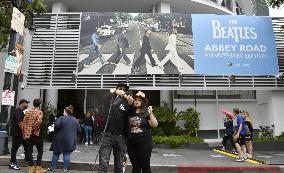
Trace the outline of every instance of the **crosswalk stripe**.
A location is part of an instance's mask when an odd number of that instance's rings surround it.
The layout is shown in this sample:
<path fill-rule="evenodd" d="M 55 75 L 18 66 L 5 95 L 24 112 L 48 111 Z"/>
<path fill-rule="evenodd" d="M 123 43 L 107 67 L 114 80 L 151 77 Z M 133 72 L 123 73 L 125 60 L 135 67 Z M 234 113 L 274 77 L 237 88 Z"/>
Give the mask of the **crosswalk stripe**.
<path fill-rule="evenodd" d="M 111 74 L 131 74 L 132 65 L 134 60 L 134 54 L 127 54 L 127 56 L 130 60 L 131 61 L 130 65 L 126 65 L 126 61 L 122 58 L 118 64 L 115 64 L 116 66 L 114 70 Z M 158 66 L 152 67 L 150 60 L 147 54 L 145 56 L 146 64 L 147 74 L 165 74 L 165 70 L 160 67 L 161 63 L 158 58 L 157 54 L 152 54 L 153 58 Z M 78 74 L 96 74 L 103 66 L 100 61 L 97 57 L 88 67 L 86 67 Z M 182 74 L 193 74 L 194 70 L 181 58 L 180 59 L 181 68 L 174 67 Z M 80 54 L 79 58 L 79 62 L 80 62 L 89 56 L 89 54 Z M 112 55 L 113 54 L 102 54 L 102 57 L 107 61 Z"/>
<path fill-rule="evenodd" d="M 127 54 L 127 56 L 131 62 L 130 61 L 130 65 L 126 65 L 125 63 L 126 63 L 124 59 L 122 57 L 119 63 L 117 65 L 115 69 L 112 73 L 113 74 L 130 74 L 131 72 L 131 70 L 134 58 L 134 54 Z M 124 63 L 121 62 L 123 61 Z"/>
<path fill-rule="evenodd" d="M 89 67 L 85 67 L 81 72 L 78 73 L 80 74 L 96 74 L 99 69 L 103 66 L 100 61 L 99 58 L 98 58 L 94 60 Z M 103 58 L 107 61 L 111 56 L 113 54 L 102 54 Z M 82 57 L 80 56 L 84 57 L 85 55 L 86 54 L 82 54 L 82 55 L 79 56 Z"/>
<path fill-rule="evenodd" d="M 230 152 L 216 149 L 213 149 L 213 151 L 218 153 L 222 154 L 235 158 L 239 158 L 239 156 L 235 154 L 231 153 Z M 254 159 L 247 159 L 244 161 L 254 164 L 268 164 L 270 163 L 266 162 Z"/>

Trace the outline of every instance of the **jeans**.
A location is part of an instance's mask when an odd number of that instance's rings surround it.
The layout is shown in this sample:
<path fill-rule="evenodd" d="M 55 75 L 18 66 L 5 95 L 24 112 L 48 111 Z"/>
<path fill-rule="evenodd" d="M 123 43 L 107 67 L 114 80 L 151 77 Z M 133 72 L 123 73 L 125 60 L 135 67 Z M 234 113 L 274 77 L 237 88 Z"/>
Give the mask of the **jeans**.
<path fill-rule="evenodd" d="M 29 165 L 30 166 L 34 166 L 32 152 L 33 154 L 33 146 L 35 145 L 37 149 L 38 152 L 36 164 L 37 166 L 41 166 L 42 157 L 43 153 L 43 141 L 41 137 L 32 135 L 31 137 L 25 140 L 25 144 L 27 148 L 26 152 L 26 156 L 25 156 Z"/>
<path fill-rule="evenodd" d="M 71 152 L 65 152 L 64 154 L 63 152 L 64 169 L 68 169 L 70 162 L 70 158 Z M 52 169 L 56 169 L 59 158 L 59 157 L 61 153 L 57 153 L 53 152 L 53 154 L 51 164 Z"/>
<path fill-rule="evenodd" d="M 85 132 L 86 140 L 85 142 L 92 142 L 92 127 L 90 126 L 86 126 L 85 124 L 84 128 Z"/>
<path fill-rule="evenodd" d="M 93 45 L 90 46 L 89 52 L 90 52 L 88 57 L 84 60 L 83 60 L 85 65 L 89 65 L 98 57 L 103 65 L 106 61 L 102 56 L 102 55 L 98 47 L 98 46 L 93 44 Z"/>
<path fill-rule="evenodd" d="M 102 138 L 101 146 L 99 150 L 99 168 L 98 173 L 107 173 L 107 166 L 108 168 L 111 152 L 113 149 L 114 161 L 114 173 L 122 173 L 123 171 L 123 156 L 125 149 L 126 145 L 125 141 L 125 137 L 122 135 L 103 135 Z"/>
<path fill-rule="evenodd" d="M 19 148 L 23 143 L 24 151 L 25 155 L 26 153 L 26 147 L 23 139 L 22 136 L 12 136 L 12 144 L 11 153 L 11 157 L 10 161 L 11 163 L 15 163 L 17 162 L 16 159 L 16 155 Z"/>

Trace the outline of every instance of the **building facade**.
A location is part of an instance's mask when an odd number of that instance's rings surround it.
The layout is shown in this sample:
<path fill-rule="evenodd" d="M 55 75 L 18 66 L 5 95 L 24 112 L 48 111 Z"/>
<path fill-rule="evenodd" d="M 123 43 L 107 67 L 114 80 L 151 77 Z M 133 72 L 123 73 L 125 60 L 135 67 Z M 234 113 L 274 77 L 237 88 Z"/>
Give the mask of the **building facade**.
<path fill-rule="evenodd" d="M 259 126 L 269 126 L 274 129 L 274 136 L 284 132 L 284 117 L 279 109 L 284 102 L 283 77 L 275 76 L 215 76 L 193 75 L 154 75 L 73 75 L 78 68 L 77 64 L 79 49 L 81 12 L 116 12 L 139 13 L 175 13 L 198 14 L 239 15 L 251 15 L 264 16 L 269 15 L 267 6 L 264 0 L 167 0 L 163 1 L 153 0 L 121 0 L 117 1 L 111 0 L 86 0 L 82 1 L 68 0 L 46 0 L 48 7 L 49 13 L 34 19 L 35 31 L 26 31 L 24 48 L 26 57 L 30 57 L 24 68 L 27 74 L 19 90 L 18 99 L 23 97 L 30 100 L 39 97 L 55 106 L 64 105 L 66 100 L 78 100 L 73 102 L 84 112 L 90 109 L 94 109 L 103 104 L 99 100 L 105 95 L 101 94 L 108 89 L 115 86 L 118 81 L 127 82 L 132 90 L 147 90 L 153 100 L 158 99 L 153 104 L 167 105 L 178 111 L 184 110 L 188 107 L 194 107 L 201 115 L 201 122 L 198 136 L 206 138 L 218 138 L 222 137 L 223 121 L 223 116 L 219 110 L 224 109 L 232 109 L 236 107 L 249 111 L 253 119 L 254 128 L 259 130 Z M 284 35 L 280 29 L 280 24 L 283 19 L 274 19 L 273 22 L 277 45 L 280 72 L 284 71 L 283 43 L 278 40 L 284 39 Z M 72 99 L 68 96 L 73 95 Z"/>

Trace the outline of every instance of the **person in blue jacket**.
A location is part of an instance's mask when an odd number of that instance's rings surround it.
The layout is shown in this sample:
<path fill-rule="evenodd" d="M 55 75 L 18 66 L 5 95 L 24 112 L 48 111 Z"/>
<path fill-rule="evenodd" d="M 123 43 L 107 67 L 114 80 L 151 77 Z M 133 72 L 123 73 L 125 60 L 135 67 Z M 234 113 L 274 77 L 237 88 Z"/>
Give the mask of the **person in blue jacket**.
<path fill-rule="evenodd" d="M 51 167 L 47 169 L 49 170 L 47 171 L 54 171 L 56 168 L 60 153 L 61 154 L 63 154 L 64 167 L 63 170 L 64 172 L 68 172 L 68 169 L 70 161 L 70 156 L 73 151 L 75 151 L 76 147 L 77 137 L 77 131 L 78 131 L 80 127 L 78 122 L 75 117 L 72 116 L 72 111 L 69 106 L 64 109 L 64 116 L 62 116 L 55 121 L 54 129 L 53 148 L 53 154 L 52 158 Z"/>
<path fill-rule="evenodd" d="M 103 57 L 100 51 L 99 42 L 99 37 L 96 29 L 95 33 L 94 31 L 91 37 L 92 43 L 91 47 L 90 45 L 89 55 L 84 61 L 84 66 L 90 66 L 98 57 L 102 65 L 106 63 L 106 61 Z"/>

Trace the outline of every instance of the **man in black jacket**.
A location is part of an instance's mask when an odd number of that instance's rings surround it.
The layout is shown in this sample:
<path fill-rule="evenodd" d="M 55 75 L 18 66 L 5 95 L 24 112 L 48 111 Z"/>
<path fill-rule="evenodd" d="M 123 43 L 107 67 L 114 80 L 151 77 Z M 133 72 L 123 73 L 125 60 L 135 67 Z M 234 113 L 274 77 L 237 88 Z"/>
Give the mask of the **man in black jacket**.
<path fill-rule="evenodd" d="M 127 85 L 121 83 L 117 85 L 116 89 L 115 89 L 110 92 L 114 94 L 114 96 L 108 117 L 106 123 L 105 133 L 103 134 L 101 143 L 99 151 L 99 168 L 98 173 L 107 173 L 107 169 L 109 162 L 112 149 L 113 150 L 114 160 L 114 173 L 123 173 L 123 155 L 125 151 L 126 145 L 126 138 L 128 131 L 128 118 L 131 110 L 131 106 L 133 102 L 133 98 L 127 95 L 126 93 L 129 88 Z"/>
<path fill-rule="evenodd" d="M 151 46 L 149 38 L 150 33 L 151 35 L 151 30 L 147 29 L 146 28 L 145 34 L 143 38 L 142 46 L 139 51 L 140 51 L 141 54 L 133 66 L 136 67 L 140 66 L 145 58 L 145 54 L 147 54 L 150 60 L 152 67 L 157 66 L 153 57 L 152 54 L 154 51 Z"/>
<path fill-rule="evenodd" d="M 121 58 L 122 58 L 126 61 L 127 65 L 130 65 L 130 61 L 126 54 L 126 48 L 130 47 L 129 46 L 128 40 L 127 39 L 125 35 L 126 34 L 126 30 L 124 27 L 122 30 L 122 33 L 118 35 L 117 50 L 112 56 L 108 62 L 112 62 L 116 64 L 118 64 Z"/>
<path fill-rule="evenodd" d="M 18 149 L 23 143 L 23 137 L 21 129 L 19 126 L 19 123 L 23 120 L 24 116 L 24 110 L 28 108 L 28 103 L 30 102 L 24 99 L 21 99 L 19 102 L 19 107 L 15 110 L 14 114 L 11 115 L 10 120 L 10 134 L 12 137 L 12 143 L 11 154 L 11 158 L 9 168 L 11 169 L 18 170 L 20 169 L 18 165 L 17 166 L 16 156 Z M 24 150 L 26 150 L 26 148 L 24 145 Z"/>

